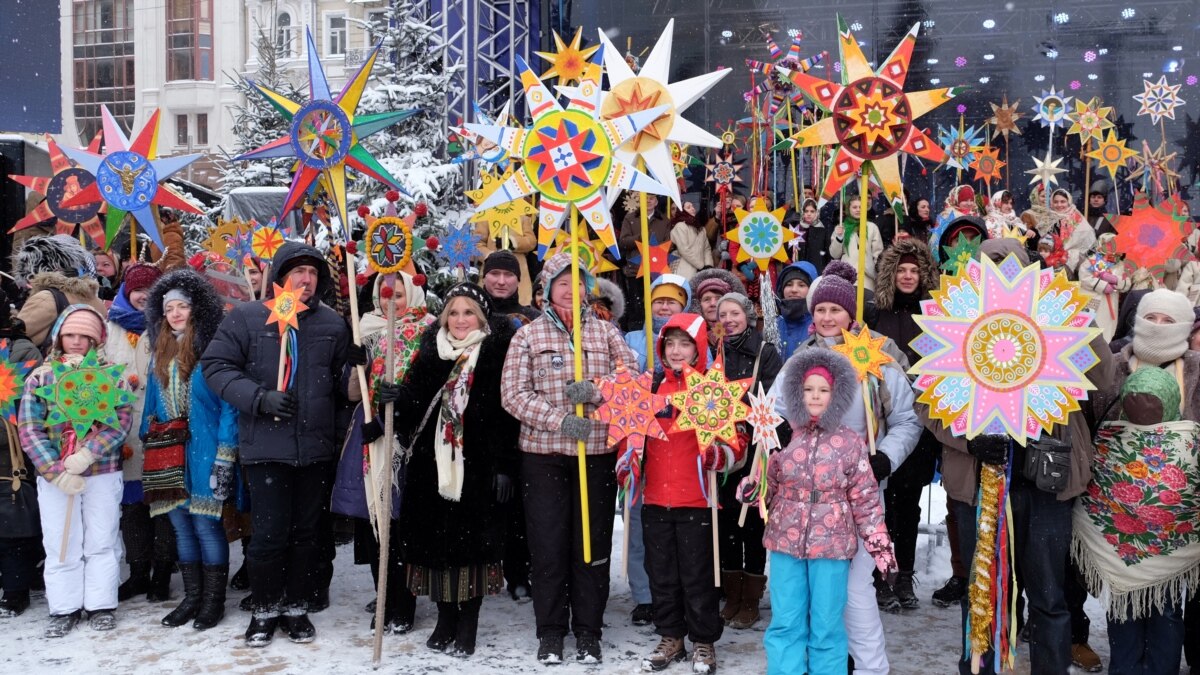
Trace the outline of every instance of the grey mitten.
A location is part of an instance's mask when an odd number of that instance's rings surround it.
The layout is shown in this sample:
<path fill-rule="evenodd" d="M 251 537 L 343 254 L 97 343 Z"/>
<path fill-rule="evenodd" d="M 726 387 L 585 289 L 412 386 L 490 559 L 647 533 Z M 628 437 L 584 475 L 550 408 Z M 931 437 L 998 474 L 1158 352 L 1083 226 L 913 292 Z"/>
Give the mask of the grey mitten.
<path fill-rule="evenodd" d="M 589 380 L 581 380 L 579 381 L 573 381 L 566 385 L 565 392 L 569 400 L 573 404 L 584 404 L 591 403 L 596 400 L 597 394 L 597 388 L 593 382 Z"/>
<path fill-rule="evenodd" d="M 214 462 L 210 475 L 210 487 L 213 491 L 213 497 L 219 501 L 223 501 L 229 498 L 233 490 L 234 482 L 234 469 L 231 463 L 218 460 Z"/>
<path fill-rule="evenodd" d="M 574 415 L 567 415 L 560 425 L 560 431 L 566 436 L 575 440 L 582 441 L 589 440 L 593 425 L 592 420 Z"/>

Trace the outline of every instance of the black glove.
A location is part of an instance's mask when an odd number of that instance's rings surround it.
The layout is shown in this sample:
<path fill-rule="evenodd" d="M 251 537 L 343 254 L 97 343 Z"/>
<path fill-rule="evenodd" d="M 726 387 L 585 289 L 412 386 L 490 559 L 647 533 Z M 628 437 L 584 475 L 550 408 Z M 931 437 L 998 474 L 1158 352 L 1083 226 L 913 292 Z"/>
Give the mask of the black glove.
<path fill-rule="evenodd" d="M 878 482 L 881 482 L 891 475 L 892 472 L 890 458 L 885 454 L 880 451 L 869 457 L 869 462 L 874 476 Z"/>
<path fill-rule="evenodd" d="M 378 387 L 378 397 L 377 404 L 384 405 L 397 402 L 401 398 L 402 392 L 402 387 L 401 385 L 384 382 L 380 382 Z"/>
<path fill-rule="evenodd" d="M 560 430 L 565 436 L 578 441 L 587 441 L 590 437 L 593 426 L 593 422 L 591 419 L 577 416 L 572 414 L 565 416 L 560 425 Z"/>
<path fill-rule="evenodd" d="M 231 463 L 220 461 L 215 461 L 210 474 L 210 487 L 213 492 L 213 497 L 219 501 L 223 501 L 229 498 L 233 490 L 234 482 L 234 469 Z"/>
<path fill-rule="evenodd" d="M 366 348 L 360 345 L 351 343 L 346 350 L 347 360 L 351 366 L 359 366 L 367 364 L 368 360 L 368 356 Z"/>
<path fill-rule="evenodd" d="M 290 418 L 294 416 L 297 410 L 297 402 L 295 396 L 291 391 L 283 392 L 271 390 L 266 392 L 260 401 L 259 406 L 260 412 L 266 415 L 272 415 L 279 418 L 284 419 Z"/>
<path fill-rule="evenodd" d="M 384 432 L 382 424 L 375 418 L 362 425 L 362 440 L 363 444 L 370 444 L 382 437 Z"/>
<path fill-rule="evenodd" d="M 496 498 L 496 502 L 502 504 L 507 503 L 513 496 L 514 488 L 512 479 L 508 475 L 498 474 L 494 477 L 494 486 Z"/>
<path fill-rule="evenodd" d="M 1007 462 L 1009 454 L 1009 439 L 1008 435 L 986 434 L 967 441 L 967 451 L 983 463 L 994 465 L 1002 465 Z"/>

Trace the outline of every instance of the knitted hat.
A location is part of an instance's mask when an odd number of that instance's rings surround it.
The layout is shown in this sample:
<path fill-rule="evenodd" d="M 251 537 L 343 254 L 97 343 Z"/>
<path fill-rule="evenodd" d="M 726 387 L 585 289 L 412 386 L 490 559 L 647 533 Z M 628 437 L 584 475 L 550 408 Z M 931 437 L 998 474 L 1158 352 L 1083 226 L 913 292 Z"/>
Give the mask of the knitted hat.
<path fill-rule="evenodd" d="M 839 305 L 852 316 L 856 315 L 857 305 L 856 289 L 854 285 L 839 276 L 831 276 L 827 274 L 819 278 L 818 283 L 811 289 L 807 299 L 809 304 L 810 311 L 814 310 L 822 303 L 833 303 Z"/>
<path fill-rule="evenodd" d="M 59 337 L 66 334 L 86 335 L 97 345 L 103 344 L 105 339 L 104 323 L 97 312 L 88 307 L 78 307 L 73 311 L 63 316 L 57 333 Z"/>
<path fill-rule="evenodd" d="M 809 377 L 816 375 L 822 377 L 832 387 L 834 383 L 834 378 L 829 369 L 824 366 L 819 365 L 809 368 L 804 375 L 804 381 L 807 381 Z"/>
<path fill-rule="evenodd" d="M 1143 296 L 1137 307 L 1134 325 L 1134 333 L 1131 345 L 1135 357 L 1149 365 L 1160 365 L 1178 359 L 1188 348 L 1188 339 L 1195 319 L 1192 304 L 1185 295 L 1165 289 L 1157 289 Z M 1163 314 L 1173 319 L 1174 323 L 1160 325 L 1145 318 L 1152 313 Z"/>
<path fill-rule="evenodd" d="M 810 263 L 806 261 L 801 261 L 787 265 L 779 274 L 779 277 L 776 283 L 776 288 L 777 294 L 781 295 L 784 287 L 791 281 L 795 279 L 802 279 L 806 284 L 811 286 L 813 280 L 817 277 L 816 268 Z"/>
<path fill-rule="evenodd" d="M 705 279 L 701 282 L 696 290 L 698 297 L 703 297 L 704 293 L 714 292 L 722 296 L 729 293 L 733 290 L 730 285 L 723 279 L 719 277 L 710 277 Z"/>
<path fill-rule="evenodd" d="M 1180 418 L 1181 393 L 1179 385 L 1174 376 L 1162 368 L 1140 368 L 1127 377 L 1121 389 L 1121 395 L 1123 399 L 1123 406 L 1128 412 L 1131 407 L 1134 414 L 1149 412 L 1145 409 L 1151 406 L 1152 402 L 1156 400 L 1160 409 L 1154 417 L 1159 418 L 1148 422 L 1155 423 L 1175 421 Z M 1124 405 L 1131 398 L 1137 399 L 1136 405 Z M 1138 420 L 1131 420 L 1137 423 L 1145 423 Z"/>
<path fill-rule="evenodd" d="M 757 315 L 752 301 L 746 296 L 742 294 L 734 292 L 730 292 L 721 297 L 718 303 L 718 307 L 727 302 L 731 302 L 739 304 L 745 313 L 748 319 L 752 321 Z"/>
<path fill-rule="evenodd" d="M 127 294 L 137 291 L 143 291 L 148 290 L 162 275 L 162 271 L 154 265 L 143 263 L 137 263 L 126 268 L 123 279 L 123 283 Z"/>
<path fill-rule="evenodd" d="M 505 250 L 498 250 L 488 255 L 483 264 L 482 273 L 484 275 L 493 270 L 501 270 L 510 272 L 520 279 L 522 275 L 519 263 L 517 257 L 511 251 Z"/>
<path fill-rule="evenodd" d="M 836 276 L 841 278 L 851 284 L 857 283 L 857 278 L 858 274 L 856 268 L 851 264 L 843 260 L 834 260 L 827 264 L 823 272 L 823 276 Z"/>
<path fill-rule="evenodd" d="M 193 304 L 192 298 L 190 296 L 183 288 L 172 288 L 163 295 L 162 306 L 165 314 L 168 302 L 179 300 L 190 306 Z"/>
<path fill-rule="evenodd" d="M 480 306 L 485 316 L 490 318 L 490 303 L 484 290 L 480 287 L 472 283 L 467 282 L 463 282 L 456 285 L 449 290 L 446 297 L 446 307 L 456 297 L 465 297 L 473 301 Z"/>

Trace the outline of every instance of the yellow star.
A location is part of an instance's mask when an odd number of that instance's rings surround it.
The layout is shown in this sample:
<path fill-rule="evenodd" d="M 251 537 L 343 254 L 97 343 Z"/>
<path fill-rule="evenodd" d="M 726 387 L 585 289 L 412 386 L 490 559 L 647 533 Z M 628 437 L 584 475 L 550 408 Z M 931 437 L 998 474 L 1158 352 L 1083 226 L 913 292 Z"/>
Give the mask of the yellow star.
<path fill-rule="evenodd" d="M 728 444 L 736 443 L 737 437 L 736 423 L 745 419 L 749 413 L 749 408 L 742 400 L 748 389 L 749 380 L 727 381 L 719 357 L 704 374 L 684 366 L 685 389 L 670 396 L 670 402 L 678 412 L 674 427 L 675 431 L 693 431 L 702 450 L 721 440 Z"/>
<path fill-rule="evenodd" d="M 298 329 L 298 314 L 309 309 L 300 299 L 300 289 L 293 287 L 291 277 L 285 280 L 285 285 L 273 284 L 274 292 L 274 297 L 263 304 L 271 311 L 266 324 L 276 323 L 281 335 L 285 333 L 288 328 Z"/>
<path fill-rule="evenodd" d="M 534 52 L 539 56 L 551 63 L 551 67 L 540 76 L 542 80 L 557 76 L 561 84 L 569 84 L 583 81 L 593 68 L 589 68 L 590 57 L 599 49 L 599 45 L 595 45 L 581 49 L 582 27 L 579 27 L 569 45 L 563 42 L 557 32 L 552 33 L 556 46 L 556 52 Z M 599 69 L 597 64 L 593 69 Z"/>
<path fill-rule="evenodd" d="M 1111 177 L 1115 178 L 1116 170 L 1126 164 L 1127 160 L 1135 157 L 1137 153 L 1127 147 L 1126 141 L 1119 139 L 1115 130 L 1109 129 L 1105 138 L 1100 143 L 1098 147 L 1087 154 L 1087 158 L 1096 159 L 1100 165 L 1107 169 Z"/>
<path fill-rule="evenodd" d="M 1108 119 L 1112 112 L 1112 107 L 1103 107 L 1099 98 L 1094 97 L 1086 103 L 1077 98 L 1074 102 L 1075 111 L 1068 114 L 1068 118 L 1072 123 L 1067 132 L 1069 134 L 1078 134 L 1081 141 L 1086 142 L 1091 140 L 1102 141 L 1102 131 L 1113 128 L 1113 123 Z"/>
<path fill-rule="evenodd" d="M 864 326 L 857 335 L 843 329 L 843 343 L 832 346 L 833 350 L 847 357 L 856 372 L 860 382 L 864 380 L 868 374 L 873 375 L 880 380 L 884 377 L 880 367 L 893 361 L 892 357 L 882 351 L 883 346 L 888 339 L 885 335 L 875 339 L 868 328 Z"/>
<path fill-rule="evenodd" d="M 512 239 L 522 234 L 524 229 L 523 222 L 525 218 L 534 218 L 538 212 L 527 199 L 521 198 L 491 208 L 475 212 L 468 221 L 474 223 L 484 222 L 488 224 L 489 239 L 499 239 L 510 244 Z M 481 171 L 482 184 L 479 189 L 465 191 L 466 195 L 475 206 L 479 205 L 503 185 L 514 174 L 514 169 L 511 165 L 503 174 L 498 174 L 494 171 L 485 170 Z"/>
<path fill-rule="evenodd" d="M 607 256 L 603 255 L 604 248 L 599 239 L 581 238 L 578 247 L 578 257 L 582 266 L 594 275 L 617 270 L 618 266 L 611 261 Z M 557 234 L 554 241 L 556 245 L 547 252 L 547 259 L 560 252 L 571 250 L 569 234 L 561 230 Z"/>
<path fill-rule="evenodd" d="M 782 222 L 787 210 L 786 204 L 772 211 L 767 209 L 763 199 L 756 197 L 753 201 L 751 210 L 735 209 L 738 225 L 725 234 L 726 238 L 739 244 L 736 261 L 740 263 L 753 258 L 762 272 L 766 272 L 771 260 L 775 260 L 786 263 L 788 260 L 786 252 L 788 242 L 797 235 L 788 228 L 783 226 Z"/>

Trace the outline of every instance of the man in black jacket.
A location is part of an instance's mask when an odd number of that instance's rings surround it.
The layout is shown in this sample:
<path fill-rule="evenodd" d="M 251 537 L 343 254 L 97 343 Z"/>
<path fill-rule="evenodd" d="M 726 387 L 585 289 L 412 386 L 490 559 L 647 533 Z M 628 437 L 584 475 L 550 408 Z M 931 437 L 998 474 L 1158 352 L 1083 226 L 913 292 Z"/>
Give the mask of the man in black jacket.
<path fill-rule="evenodd" d="M 276 391 L 280 335 L 275 325 L 266 323 L 271 312 L 262 301 L 239 305 L 226 316 L 200 362 L 207 382 L 216 394 L 239 410 L 240 461 L 251 495 L 254 535 L 246 553 L 255 613 L 245 635 L 247 646 L 260 647 L 269 644 L 281 618 L 292 642 L 311 642 L 316 631 L 306 614 L 316 581 L 318 519 L 328 500 L 320 497 L 328 494 L 339 437 L 337 406 L 345 394 L 343 373 L 351 344 L 345 321 L 319 298 L 333 285 L 329 267 L 315 248 L 290 241 L 282 247 L 272 262 L 273 281 L 282 285 L 289 279 L 308 308 L 298 315 L 294 375 L 287 391 Z"/>

